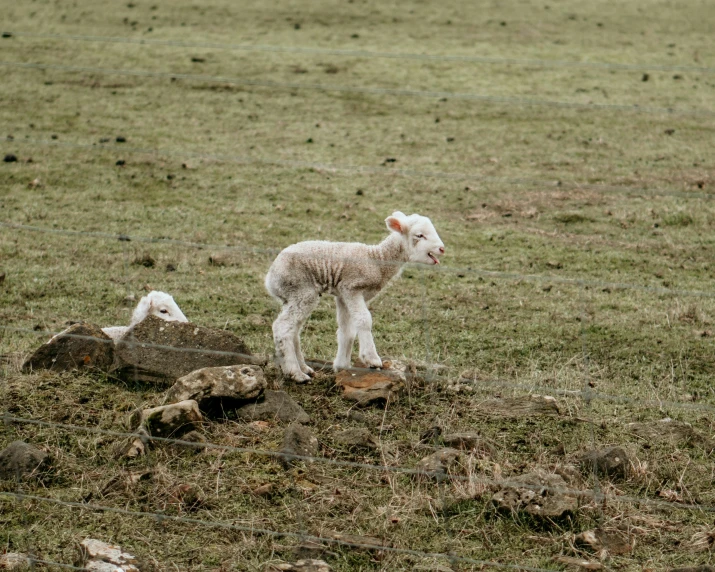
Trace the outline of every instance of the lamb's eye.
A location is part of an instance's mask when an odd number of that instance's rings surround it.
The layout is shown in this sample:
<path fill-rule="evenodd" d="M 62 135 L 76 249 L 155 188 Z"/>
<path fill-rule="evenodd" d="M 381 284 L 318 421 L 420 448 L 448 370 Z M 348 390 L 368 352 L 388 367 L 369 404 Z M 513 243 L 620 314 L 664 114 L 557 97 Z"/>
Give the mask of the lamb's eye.
<path fill-rule="evenodd" d="M 168 314 L 168 310 L 166 309 L 162 309 L 161 308 L 160 313 L 164 314 Z"/>
<path fill-rule="evenodd" d="M 420 239 L 424 239 L 425 237 L 425 235 L 421 233 L 416 235 L 416 238 Z"/>

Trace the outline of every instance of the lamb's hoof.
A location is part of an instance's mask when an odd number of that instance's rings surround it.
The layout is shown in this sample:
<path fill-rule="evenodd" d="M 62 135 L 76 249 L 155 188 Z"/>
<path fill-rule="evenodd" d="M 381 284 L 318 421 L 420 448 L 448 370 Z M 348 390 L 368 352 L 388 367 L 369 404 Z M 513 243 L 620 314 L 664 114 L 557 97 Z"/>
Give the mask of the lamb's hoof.
<path fill-rule="evenodd" d="M 302 372 L 298 373 L 294 373 L 288 375 L 294 382 L 299 383 L 305 383 L 311 380 L 311 377 L 306 374 Z"/>
<path fill-rule="evenodd" d="M 337 373 L 338 372 L 342 370 L 347 370 L 351 368 L 352 364 L 350 363 L 334 362 L 333 365 L 333 371 Z"/>
<path fill-rule="evenodd" d="M 377 358 L 369 359 L 365 358 L 361 358 L 361 360 L 365 365 L 367 367 L 371 369 L 382 369 L 383 365 L 382 361 L 379 357 Z"/>
<path fill-rule="evenodd" d="M 303 373 L 311 378 L 315 377 L 315 371 L 310 367 L 306 365 L 301 367 L 301 369 L 302 373 Z"/>

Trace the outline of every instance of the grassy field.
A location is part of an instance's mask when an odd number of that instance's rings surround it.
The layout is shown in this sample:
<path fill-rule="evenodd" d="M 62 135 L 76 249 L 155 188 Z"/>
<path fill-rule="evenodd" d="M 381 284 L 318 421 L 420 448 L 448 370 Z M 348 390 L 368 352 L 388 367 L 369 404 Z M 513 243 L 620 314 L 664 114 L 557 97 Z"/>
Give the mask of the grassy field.
<path fill-rule="evenodd" d="M 302 535 L 329 536 L 333 533 L 376 537 L 402 548 L 527 567 L 564 569 L 555 556 L 598 557 L 574 544 L 574 535 L 596 526 L 621 530 L 634 540 L 633 550 L 605 560 L 606 569 L 639 570 L 712 562 L 697 541 L 713 530 L 712 455 L 715 359 L 715 168 L 712 151 L 715 134 L 715 6 L 704 0 L 434 2 L 292 1 L 121 2 L 34 0 L 3 5 L 0 69 L 0 155 L 18 158 L 0 164 L 0 364 L 3 410 L 20 417 L 124 432 L 132 409 L 161 402 L 160 390 L 75 374 L 19 373 L 24 357 L 67 321 L 83 319 L 102 325 L 127 324 L 131 311 L 122 300 L 151 288 L 171 292 L 191 322 L 236 332 L 259 354 L 271 353 L 271 329 L 278 308 L 263 290 L 263 277 L 277 249 L 306 238 L 376 242 L 386 234 L 383 219 L 395 209 L 431 217 L 448 250 L 439 269 L 413 267 L 372 305 L 377 351 L 424 368 L 426 379 L 394 404 L 364 411 L 364 420 L 351 419 L 330 373 L 286 390 L 308 411 L 325 458 L 412 468 L 426 453 L 419 436 L 435 424 L 447 432 L 478 431 L 497 446 L 494 457 L 467 457 L 467 475 L 493 479 L 575 462 L 585 450 L 619 444 L 632 456 L 634 471 L 624 483 L 584 476 L 584 488 L 600 487 L 609 502 L 586 499 L 569 519 L 544 522 L 494 512 L 488 492 L 462 480 L 439 483 L 416 481 L 411 475 L 317 463 L 286 470 L 265 455 L 214 451 L 197 454 L 163 445 L 135 462 L 115 459 L 116 437 L 26 424 L 0 425 L 0 447 L 20 437 L 54 454 L 58 471 L 51 481 L 20 485 L 24 494 L 296 534 L 284 537 L 0 497 L 0 550 L 32 552 L 48 560 L 72 564 L 78 543 L 87 536 L 117 542 L 159 570 L 262 570 L 267 561 L 291 560 Z M 481 569 L 477 564 L 331 545 L 326 558 L 336 570 Z M 512 420 L 484 416 L 477 407 L 486 399 L 530 394 L 554 394 L 562 411 L 561 418 Z M 206 437 L 216 444 L 277 451 L 284 431 L 277 423 L 262 431 L 230 419 L 205 426 Z M 305 354 L 330 361 L 336 349 L 333 301 L 324 299 L 303 331 Z M 703 442 L 647 441 L 626 432 L 625 423 L 668 418 L 689 422 L 705 437 Z M 378 451 L 358 454 L 334 443 L 336 430 L 367 425 L 381 444 Z M 203 502 L 190 508 L 175 495 L 179 485 L 192 486 Z M 588 384 L 603 398 L 586 403 L 577 392 Z M 251 492 L 269 482 L 274 495 L 260 498 Z M 455 394 L 447 388 L 462 378 L 469 388 Z M 138 263 L 147 253 L 157 262 L 151 268 Z M 1 483 L 2 491 L 17 491 L 15 483 Z M 149 476 L 130 485 L 131 475 Z"/>

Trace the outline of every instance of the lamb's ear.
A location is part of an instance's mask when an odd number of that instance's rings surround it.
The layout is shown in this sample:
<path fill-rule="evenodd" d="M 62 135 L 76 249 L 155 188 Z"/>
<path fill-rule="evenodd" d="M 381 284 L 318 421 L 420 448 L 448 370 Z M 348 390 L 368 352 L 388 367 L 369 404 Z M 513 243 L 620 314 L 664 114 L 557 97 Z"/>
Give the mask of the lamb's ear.
<path fill-rule="evenodd" d="M 399 233 L 404 233 L 407 231 L 405 221 L 406 217 L 403 213 L 399 211 L 395 211 L 393 214 L 385 219 L 388 230 Z"/>
<path fill-rule="evenodd" d="M 138 323 L 141 321 L 151 313 L 152 302 L 150 296 L 147 295 L 141 298 L 139 302 L 132 315 L 131 323 L 134 324 Z"/>

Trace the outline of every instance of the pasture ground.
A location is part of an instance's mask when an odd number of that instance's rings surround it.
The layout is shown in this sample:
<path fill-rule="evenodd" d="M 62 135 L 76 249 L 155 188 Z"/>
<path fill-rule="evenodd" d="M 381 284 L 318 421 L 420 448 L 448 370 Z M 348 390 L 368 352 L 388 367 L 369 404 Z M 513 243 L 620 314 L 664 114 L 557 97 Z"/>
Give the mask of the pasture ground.
<path fill-rule="evenodd" d="M 59 471 L 49 482 L 21 484 L 22 494 L 299 534 L 281 537 L 0 497 L 0 545 L 9 551 L 30 551 L 48 560 L 72 563 L 77 543 L 87 536 L 116 542 L 162 570 L 260 570 L 266 562 L 291 558 L 301 534 L 326 537 L 334 532 L 385 539 L 392 546 L 527 567 L 564 568 L 552 558 L 590 554 L 574 544 L 573 535 L 596 526 L 619 529 L 635 540 L 632 551 L 610 557 L 605 566 L 624 571 L 711 562 L 706 540 L 713 529 L 713 465 L 708 443 L 713 435 L 715 298 L 710 294 L 715 276 L 714 49 L 712 30 L 715 8 L 706 1 L 382 2 L 205 1 L 58 2 L 36 1 L 3 5 L 2 78 L 0 85 L 1 155 L 16 155 L 17 161 L 0 163 L 0 221 L 25 227 L 0 227 L 0 331 L 3 409 L 15 416 L 124 432 L 131 410 L 161 401 L 159 390 L 85 375 L 18 372 L 24 357 L 68 320 L 84 319 L 103 325 L 127 324 L 131 310 L 121 300 L 153 288 L 172 293 L 190 320 L 240 334 L 257 353 L 271 353 L 270 325 L 278 309 L 263 289 L 262 278 L 276 249 L 306 238 L 376 242 L 385 235 L 383 219 L 395 209 L 430 215 L 448 249 L 439 269 L 412 268 L 372 305 L 378 351 L 424 367 L 427 380 L 384 409 L 367 409 L 361 421 L 346 418 L 350 405 L 336 393 L 330 373 L 288 390 L 310 415 L 325 458 L 412 467 L 426 454 L 419 436 L 435 424 L 449 432 L 478 430 L 498 447 L 494 458 L 470 460 L 469 475 L 496 479 L 572 462 L 589 448 L 618 444 L 632 456 L 634 470 L 627 482 L 585 481 L 608 495 L 607 503 L 587 501 L 568 519 L 544 522 L 494 513 L 488 492 L 465 481 L 422 483 L 404 474 L 315 463 L 286 470 L 269 457 L 246 453 L 191 452 L 163 445 L 135 462 L 117 461 L 112 436 L 23 424 L 1 425 L 0 445 L 22 438 L 54 454 Z M 556 419 L 506 420 L 481 416 L 476 406 L 485 399 L 531 393 L 554 394 L 564 415 Z M 336 570 L 404 570 L 451 561 L 331 545 L 326 558 Z M 278 450 L 284 429 L 276 424 L 263 431 L 229 420 L 204 428 L 210 442 L 264 450 Z M 626 432 L 625 423 L 668 418 L 689 422 L 707 438 L 705 443 L 646 441 Z M 335 352 L 334 311 L 328 299 L 315 311 L 302 336 L 306 355 L 329 360 Z M 368 425 L 382 446 L 374 453 L 354 453 L 333 443 L 336 430 Z M 511 63 L 377 57 L 367 52 L 507 57 Z M 358 53 L 243 50 L 237 44 L 348 50 Z M 179 485 L 191 486 L 203 502 L 192 508 L 175 495 Z M 602 397 L 586 403 L 578 392 L 588 385 Z M 470 390 L 448 392 L 448 383 L 467 378 Z M 252 490 L 273 483 L 274 495 L 258 498 Z M 132 38 L 156 43 L 105 42 L 100 37 Z M 630 68 L 588 66 L 588 62 L 641 65 Z M 124 486 L 128 477 L 147 473 L 152 477 Z M 472 570 L 479 566 L 453 561 L 453 570 Z M 389 90 L 441 93 L 428 97 Z"/>

